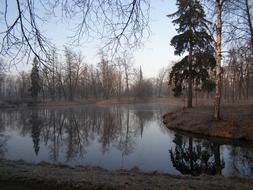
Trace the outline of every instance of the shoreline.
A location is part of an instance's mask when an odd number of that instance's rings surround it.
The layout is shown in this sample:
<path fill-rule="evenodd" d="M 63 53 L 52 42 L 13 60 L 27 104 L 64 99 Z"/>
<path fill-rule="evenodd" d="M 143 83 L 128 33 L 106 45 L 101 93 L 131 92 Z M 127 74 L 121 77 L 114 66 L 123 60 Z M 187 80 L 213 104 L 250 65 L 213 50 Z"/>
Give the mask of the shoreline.
<path fill-rule="evenodd" d="M 35 102 L 30 102 L 14 101 L 10 103 L 6 102 L 0 102 L 0 110 L 11 110 L 28 109 L 26 108 L 33 109 L 46 108 L 75 107 L 89 105 L 94 105 L 100 107 L 104 107 L 116 105 L 138 104 L 153 103 L 166 103 L 168 104 L 181 106 L 182 104 L 181 100 L 180 99 L 172 98 L 146 98 L 142 99 L 126 98 L 119 99 L 115 98 L 112 98 L 107 100 L 103 99 L 90 99 L 82 101 L 77 100 L 69 101 L 51 101 L 51 100 L 43 102 L 41 101 L 36 104 Z"/>
<path fill-rule="evenodd" d="M 213 107 L 209 105 L 204 105 L 198 106 L 188 109 L 184 109 L 178 110 L 174 112 L 170 112 L 163 115 L 163 122 L 167 128 L 184 132 L 200 135 L 222 138 L 238 140 L 253 141 L 253 105 L 251 102 L 248 104 L 224 105 L 221 107 L 222 119 L 219 121 L 213 121 L 212 115 Z"/>
<path fill-rule="evenodd" d="M 85 167 L 81 166 L 71 167 L 63 165 L 55 165 L 44 162 L 37 164 L 26 163 L 23 161 L 13 161 L 0 159 L 0 181 L 1 189 L 20 189 L 18 190 L 27 189 L 62 189 L 66 190 L 75 189 L 102 189 L 106 190 L 113 189 L 117 190 L 130 189 L 137 189 L 141 190 L 152 189 L 168 189 L 172 190 L 181 189 L 194 189 L 198 190 L 205 189 L 221 190 L 226 189 L 251 189 L 253 185 L 253 177 L 233 177 L 213 176 L 203 175 L 195 177 L 191 176 L 176 176 L 165 174 L 152 172 L 148 173 L 137 169 L 110 171 L 97 167 Z"/>

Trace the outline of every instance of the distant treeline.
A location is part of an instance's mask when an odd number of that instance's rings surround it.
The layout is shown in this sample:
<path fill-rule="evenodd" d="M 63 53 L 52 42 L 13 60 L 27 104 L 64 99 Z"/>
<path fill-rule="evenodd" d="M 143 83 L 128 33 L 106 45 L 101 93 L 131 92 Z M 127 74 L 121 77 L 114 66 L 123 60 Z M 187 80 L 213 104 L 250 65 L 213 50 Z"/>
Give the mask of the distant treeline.
<path fill-rule="evenodd" d="M 125 53 L 122 57 L 118 57 L 113 60 L 109 60 L 105 54 L 101 53 L 99 62 L 95 65 L 85 63 L 84 57 L 81 53 L 77 53 L 65 47 L 63 59 L 60 62 L 59 55 L 56 50 L 52 50 L 52 58 L 46 65 L 38 63 L 38 87 L 38 95 L 37 100 L 64 100 L 68 101 L 94 99 L 126 98 L 130 98 L 171 97 L 175 94 L 172 90 L 176 87 L 169 82 L 172 64 L 160 70 L 156 78 L 144 78 L 142 71 L 142 67 L 134 68 L 132 57 Z M 253 71 L 252 64 L 249 53 L 247 49 L 239 48 L 241 49 L 232 49 L 224 59 L 222 70 L 223 74 L 222 93 L 224 99 L 233 102 L 237 100 L 248 99 L 253 96 Z M 32 72 L 36 71 L 34 63 L 32 71 L 22 71 L 15 75 L 9 75 L 3 72 L 0 75 L 0 97 L 2 101 L 17 100 L 27 100 L 32 99 L 31 92 L 32 83 L 34 75 Z M 214 98 L 214 92 L 209 90 L 203 90 L 199 82 L 193 82 L 193 97 L 198 98 Z M 187 94 L 187 83 L 183 83 L 181 98 L 186 98 Z M 210 79 L 215 79 L 215 72 L 210 73 Z"/>
<path fill-rule="evenodd" d="M 31 89 L 38 89 L 38 95 L 37 100 L 65 100 L 69 101 L 78 100 L 83 100 L 92 98 L 107 99 L 112 98 L 133 97 L 138 98 L 158 96 L 159 97 L 166 97 L 171 94 L 170 89 L 168 86 L 168 69 L 162 68 L 157 78 L 144 78 L 142 71 L 142 67 L 134 68 L 133 65 L 132 57 L 125 54 L 121 57 L 116 58 L 112 61 L 108 59 L 106 55 L 102 53 L 100 55 L 100 61 L 95 65 L 85 63 L 84 57 L 81 53 L 77 53 L 65 47 L 63 59 L 60 61 L 58 53 L 53 49 L 51 53 L 52 57 L 46 64 L 33 64 L 33 69 L 30 71 L 23 71 L 16 75 L 10 75 L 2 73 L 0 77 L 0 97 L 3 99 L 27 99 L 32 98 L 31 93 Z M 37 87 L 30 88 L 34 85 L 39 86 Z M 35 80 L 40 82 L 36 84 Z M 34 72 L 38 72 L 38 76 Z"/>

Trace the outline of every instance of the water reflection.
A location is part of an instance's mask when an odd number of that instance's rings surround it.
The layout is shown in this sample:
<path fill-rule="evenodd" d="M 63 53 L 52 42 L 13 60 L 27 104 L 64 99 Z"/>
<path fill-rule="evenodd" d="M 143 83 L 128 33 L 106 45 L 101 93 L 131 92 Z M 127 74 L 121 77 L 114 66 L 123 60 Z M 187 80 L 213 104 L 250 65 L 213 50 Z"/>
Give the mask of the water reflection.
<path fill-rule="evenodd" d="M 199 175 L 203 173 L 214 175 L 221 174 L 222 169 L 225 167 L 225 163 L 223 159 L 221 159 L 220 150 L 220 146 L 219 144 L 204 142 L 206 141 L 194 141 L 192 137 L 187 137 L 179 135 L 175 135 L 173 142 L 176 144 L 175 148 L 169 151 L 172 163 L 175 168 L 183 174 Z"/>
<path fill-rule="evenodd" d="M 146 104 L 148 105 L 130 106 L 119 106 L 100 108 L 93 106 L 87 106 L 75 108 L 67 108 L 13 111 L 4 111 L 0 112 L 0 157 L 4 157 L 8 159 L 23 159 L 29 162 L 49 161 L 54 162 L 64 162 L 71 165 L 79 164 L 90 165 L 98 165 L 110 169 L 117 169 L 124 168 L 129 169 L 136 166 L 148 171 L 158 170 L 172 174 L 182 174 L 199 175 L 202 173 L 213 175 L 253 175 L 253 148 L 241 146 L 227 145 L 221 142 L 216 142 L 204 139 L 200 139 L 178 134 L 165 128 L 162 124 L 161 115 L 168 111 L 168 105 L 164 105 Z"/>
<path fill-rule="evenodd" d="M 33 141 L 33 146 L 35 154 L 38 155 L 38 154 L 40 147 L 39 142 L 40 144 L 40 138 L 41 126 L 42 122 L 38 115 L 38 112 L 32 112 L 31 116 L 29 121 L 31 125 L 31 133 Z"/>
<path fill-rule="evenodd" d="M 237 175 L 235 174 L 240 173 L 243 175 L 249 176 L 253 176 L 253 153 L 252 149 L 250 149 L 243 147 L 230 147 L 229 150 L 229 162 L 231 166 L 228 172 L 232 175 Z"/>
<path fill-rule="evenodd" d="M 7 152 L 8 151 L 7 146 L 7 142 L 9 138 L 8 136 L 0 134 L 0 157 L 4 157 L 4 156 Z"/>
<path fill-rule="evenodd" d="M 7 146 L 7 142 L 9 138 L 10 137 L 2 133 L 5 131 L 5 116 L 7 115 L 1 114 L 0 117 L 0 157 L 4 157 L 4 156 L 7 152 L 8 151 Z"/>
<path fill-rule="evenodd" d="M 153 112 L 141 111 L 135 111 L 135 114 L 137 118 L 139 126 L 141 137 L 142 137 L 144 129 L 145 125 L 146 127 L 146 122 L 148 122 L 152 120 L 153 118 Z"/>
<path fill-rule="evenodd" d="M 122 120 L 122 114 L 117 115 L 118 118 L 119 116 L 119 125 L 121 129 L 120 132 L 119 139 L 118 137 L 116 148 L 122 152 L 122 156 L 128 155 L 128 154 L 132 153 L 135 146 L 135 141 L 133 137 L 135 132 L 135 130 L 132 130 L 130 127 L 129 122 L 130 124 L 129 107 L 126 111 L 125 125 L 122 125 L 123 121 Z"/>
<path fill-rule="evenodd" d="M 118 107 L 108 108 L 102 108 L 98 110 L 93 107 L 84 107 L 81 109 L 76 109 L 72 108 L 66 109 L 53 109 L 35 110 L 20 112 L 14 112 L 10 114 L 7 120 L 8 124 L 1 126 L 8 126 L 11 128 L 16 127 L 21 136 L 31 136 L 33 144 L 34 153 L 38 155 L 40 151 L 40 144 L 44 143 L 49 150 L 50 156 L 50 160 L 57 161 L 59 157 L 59 152 L 62 147 L 65 151 L 65 160 L 68 161 L 78 158 L 83 158 L 87 152 L 85 149 L 92 141 L 97 140 L 101 147 L 101 152 L 104 154 L 108 152 L 112 143 L 118 150 L 122 151 L 122 155 L 128 155 L 132 153 L 135 147 L 135 137 L 143 134 L 145 123 L 152 120 L 153 116 L 153 112 L 147 111 L 141 112 L 143 111 L 130 110 L 130 108 L 122 108 Z"/>

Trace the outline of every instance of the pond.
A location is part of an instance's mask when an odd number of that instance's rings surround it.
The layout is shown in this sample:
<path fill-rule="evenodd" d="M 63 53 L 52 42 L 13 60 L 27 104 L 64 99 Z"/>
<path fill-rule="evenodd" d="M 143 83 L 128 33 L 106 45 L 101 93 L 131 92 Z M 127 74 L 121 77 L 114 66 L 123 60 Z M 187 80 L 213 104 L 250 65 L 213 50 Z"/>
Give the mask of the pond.
<path fill-rule="evenodd" d="M 65 108 L 32 109 L 13 110 L 2 110 L 0 113 L 0 157 L 12 160 L 23 160 L 33 163 L 38 163 L 42 161 L 72 165 L 99 166 L 110 170 L 138 168 L 145 171 L 157 171 L 177 175 L 187 174 L 196 175 L 203 173 L 214 175 L 235 176 L 253 176 L 253 146 L 248 144 L 233 143 L 221 140 L 216 140 L 203 137 L 198 138 L 184 134 L 180 134 L 166 128 L 162 122 L 162 115 L 168 111 L 175 109 L 171 104 L 147 103 L 146 104 L 124 105 L 105 107 L 98 107 L 94 105 L 88 105 L 79 107 Z"/>

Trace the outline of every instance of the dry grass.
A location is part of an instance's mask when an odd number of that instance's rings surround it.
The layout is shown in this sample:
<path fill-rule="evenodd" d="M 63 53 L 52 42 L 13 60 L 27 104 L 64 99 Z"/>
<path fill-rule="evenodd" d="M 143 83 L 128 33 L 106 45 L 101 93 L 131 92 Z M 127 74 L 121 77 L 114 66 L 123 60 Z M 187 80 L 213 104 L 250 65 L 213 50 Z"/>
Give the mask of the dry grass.
<path fill-rule="evenodd" d="M 214 121 L 212 117 L 213 107 L 208 105 L 200 106 L 195 107 L 191 109 L 184 109 L 173 113 L 169 113 L 164 115 L 164 122 L 168 128 L 174 129 L 200 134 L 211 136 L 238 139 L 253 140 L 253 102 L 248 102 L 246 103 L 239 103 L 232 105 L 231 104 L 223 105 L 221 111 L 221 115 L 222 119 L 219 121 Z"/>
<path fill-rule="evenodd" d="M 114 171 L 109 171 L 96 167 L 72 167 L 52 165 L 44 163 L 37 165 L 29 164 L 19 161 L 0 160 L 0 184 L 1 190 L 13 189 L 24 190 L 36 189 L 40 190 L 45 189 L 54 189 L 73 190 L 77 189 L 82 190 L 86 189 L 93 190 L 101 189 L 108 190 L 124 190 L 128 189 L 149 190 L 164 190 L 171 189 L 169 190 L 187 189 L 204 190 L 202 189 L 211 190 L 223 190 L 228 189 L 232 190 L 243 189 L 252 189 L 253 185 L 253 178 L 241 178 L 235 177 L 231 178 L 219 176 L 208 176 L 204 175 L 196 177 L 188 176 L 174 176 L 152 172 L 153 173 L 145 173 L 139 170 L 134 169 L 128 171 L 124 170 Z"/>

